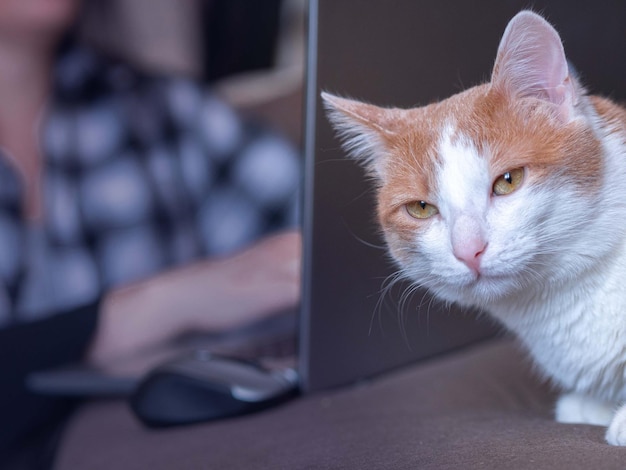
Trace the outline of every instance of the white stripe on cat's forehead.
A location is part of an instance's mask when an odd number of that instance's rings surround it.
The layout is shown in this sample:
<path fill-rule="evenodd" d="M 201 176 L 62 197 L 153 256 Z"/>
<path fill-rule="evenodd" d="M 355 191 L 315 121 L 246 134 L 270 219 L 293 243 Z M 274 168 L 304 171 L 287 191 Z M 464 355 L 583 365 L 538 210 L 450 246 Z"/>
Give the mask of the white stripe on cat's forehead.
<path fill-rule="evenodd" d="M 438 176 L 438 189 L 440 200 L 444 201 L 448 209 L 454 211 L 483 211 L 489 192 L 490 179 L 487 159 L 480 155 L 476 147 L 470 139 L 456 133 L 449 124 L 444 129 L 439 145 L 440 169 Z M 454 134 L 454 143 L 451 139 Z"/>

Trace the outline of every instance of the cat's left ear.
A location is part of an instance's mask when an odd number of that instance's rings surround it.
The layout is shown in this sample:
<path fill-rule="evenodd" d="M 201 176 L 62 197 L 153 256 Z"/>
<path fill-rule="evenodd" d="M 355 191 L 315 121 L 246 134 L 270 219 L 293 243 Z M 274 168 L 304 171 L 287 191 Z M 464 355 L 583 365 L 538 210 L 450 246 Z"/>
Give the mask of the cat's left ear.
<path fill-rule="evenodd" d="M 322 97 L 330 121 L 342 140 L 345 148 L 351 156 L 361 163 L 366 169 L 380 180 L 384 179 L 385 173 L 385 160 L 387 144 L 396 134 L 395 130 L 398 125 L 398 114 L 401 110 L 383 108 L 357 101 L 338 97 L 323 91 Z"/>
<path fill-rule="evenodd" d="M 556 30 L 540 16 L 530 11 L 524 11 L 519 13 L 509 22 L 500 43 L 492 77 L 492 84 L 507 93 L 519 98 L 534 97 L 553 105 L 559 118 L 566 122 L 573 118 L 576 101 L 576 88 L 570 75 L 566 58 L 561 40 Z"/>

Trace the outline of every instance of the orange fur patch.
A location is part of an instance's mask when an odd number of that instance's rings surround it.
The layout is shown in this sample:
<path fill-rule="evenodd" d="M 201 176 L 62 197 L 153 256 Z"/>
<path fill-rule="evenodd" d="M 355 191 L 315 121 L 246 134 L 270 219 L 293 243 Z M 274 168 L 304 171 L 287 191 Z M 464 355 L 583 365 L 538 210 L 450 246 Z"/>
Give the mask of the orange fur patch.
<path fill-rule="evenodd" d="M 514 168 L 523 167 L 528 168 L 528 178 L 533 182 L 547 183 L 551 178 L 558 178 L 565 184 L 573 184 L 587 192 L 597 192 L 601 187 L 603 175 L 603 160 L 600 143 L 591 129 L 584 122 L 577 120 L 563 125 L 546 103 L 532 98 L 517 100 L 508 97 L 495 89 L 485 85 L 481 94 L 477 96 L 464 119 L 459 121 L 459 132 L 471 139 L 478 148 L 480 153 L 489 157 L 492 179 Z M 560 184 L 559 180 L 553 180 L 554 184 Z"/>
<path fill-rule="evenodd" d="M 597 113 L 601 116 L 604 123 L 609 134 L 616 133 L 621 133 L 624 137 L 624 144 L 626 144 L 626 109 L 605 98 L 595 96 L 591 96 L 590 99 Z"/>
<path fill-rule="evenodd" d="M 410 237 L 429 221 L 413 221 L 402 212 L 404 203 L 416 200 L 433 201 L 437 192 L 436 173 L 440 158 L 437 154 L 437 146 L 447 122 L 453 124 L 457 131 L 452 139 L 467 138 L 479 153 L 489 159 L 492 180 L 514 168 L 527 167 L 527 184 L 573 185 L 590 195 L 600 190 L 603 177 L 603 157 L 600 143 L 592 131 L 584 122 L 578 120 L 562 125 L 547 105 L 536 99 L 513 100 L 486 84 L 465 91 L 439 103 L 410 110 L 394 110 L 393 133 L 384 135 L 384 141 L 390 155 L 386 164 L 387 177 L 379 191 L 378 202 L 379 221 L 384 228 L 393 225 L 395 230 Z M 607 100 L 592 97 L 591 101 L 601 116 L 613 127 L 622 129 L 626 118 L 626 111 Z"/>

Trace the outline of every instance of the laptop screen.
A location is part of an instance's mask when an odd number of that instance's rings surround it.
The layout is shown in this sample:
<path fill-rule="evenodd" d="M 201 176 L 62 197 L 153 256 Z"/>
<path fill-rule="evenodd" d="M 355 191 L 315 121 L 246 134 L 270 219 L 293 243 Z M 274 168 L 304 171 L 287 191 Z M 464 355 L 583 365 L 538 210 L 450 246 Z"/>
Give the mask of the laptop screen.
<path fill-rule="evenodd" d="M 314 390 L 354 382 L 409 362 L 460 346 L 492 334 L 493 330 L 477 322 L 473 315 L 440 305 L 429 298 L 419 289 L 403 296 L 408 285 L 398 284 L 386 293 L 385 288 L 395 270 L 386 253 L 376 221 L 373 189 L 360 168 L 346 157 L 327 121 L 319 100 L 319 93 L 323 90 L 385 105 L 408 106 L 427 103 L 437 96 L 443 97 L 455 91 L 458 81 L 456 67 L 464 67 L 453 56 L 441 61 L 441 49 L 432 47 L 440 33 L 432 26 L 429 32 L 423 30 L 422 23 L 433 24 L 424 17 L 422 2 L 408 1 L 384 2 L 328 1 L 310 2 L 310 41 L 307 98 L 305 217 L 305 275 L 303 320 L 307 327 L 301 342 L 301 371 L 304 390 Z M 494 39 L 483 54 L 482 66 L 488 70 L 500 31 L 494 32 Z M 463 49 L 463 41 L 457 46 L 451 43 L 450 48 Z M 473 63 L 470 72 L 477 68 Z"/>

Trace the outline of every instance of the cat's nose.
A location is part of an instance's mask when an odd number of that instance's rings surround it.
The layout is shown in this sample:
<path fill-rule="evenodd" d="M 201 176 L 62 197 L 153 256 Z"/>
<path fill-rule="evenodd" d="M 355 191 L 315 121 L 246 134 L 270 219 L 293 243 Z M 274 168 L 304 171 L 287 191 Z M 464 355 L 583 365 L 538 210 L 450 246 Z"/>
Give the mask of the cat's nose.
<path fill-rule="evenodd" d="M 482 257 L 487 248 L 488 243 L 481 237 L 473 237 L 466 240 L 462 243 L 456 244 L 453 248 L 454 256 L 466 265 L 473 271 L 478 273 L 480 270 L 480 265 Z"/>
<path fill-rule="evenodd" d="M 451 238 L 452 250 L 455 257 L 469 267 L 474 273 L 479 273 L 481 260 L 487 248 L 487 238 L 485 235 L 485 229 L 481 221 L 481 217 L 476 215 L 462 214 L 454 222 L 451 233 Z"/>

